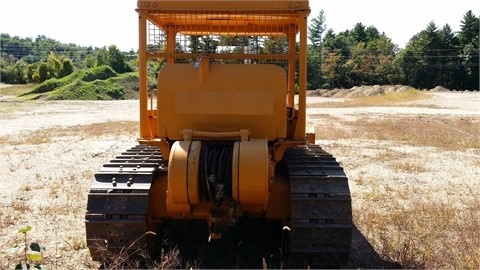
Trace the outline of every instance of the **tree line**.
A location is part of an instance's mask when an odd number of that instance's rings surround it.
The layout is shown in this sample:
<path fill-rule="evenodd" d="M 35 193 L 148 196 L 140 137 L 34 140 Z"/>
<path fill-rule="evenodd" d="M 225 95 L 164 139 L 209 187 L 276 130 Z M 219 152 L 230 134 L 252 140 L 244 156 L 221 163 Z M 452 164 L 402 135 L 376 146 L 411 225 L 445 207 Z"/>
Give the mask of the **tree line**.
<path fill-rule="evenodd" d="M 351 28 L 337 34 L 331 29 L 326 29 L 326 18 L 323 10 L 310 21 L 308 32 L 309 43 L 308 50 L 308 89 L 325 88 L 349 88 L 356 85 L 393 84 L 402 84 L 421 89 L 429 89 L 439 85 L 452 89 L 479 89 L 479 39 L 480 19 L 469 10 L 462 18 L 459 33 L 454 33 L 448 23 L 440 28 L 432 21 L 427 25 L 425 29 L 414 35 L 403 49 L 399 49 L 385 33 L 381 33 L 373 26 L 366 26 L 359 22 Z M 7 34 L 0 34 L 0 82 L 15 84 L 39 83 L 52 78 L 62 78 L 77 69 L 108 65 L 118 73 L 136 71 L 137 51 L 121 52 L 115 45 L 101 48 L 84 47 L 73 44 L 63 44 L 44 36 L 39 36 L 35 39 L 14 37 Z M 189 42 L 189 52 L 209 52 L 234 41 L 242 46 L 251 41 L 253 49 L 260 53 L 276 50 L 287 51 L 286 39 L 277 37 L 272 37 L 261 42 L 255 38 L 247 39 L 239 37 L 220 37 L 219 41 L 207 37 L 191 36 Z M 149 70 L 153 70 L 151 76 L 155 76 L 162 63 L 153 63 Z M 176 50 L 180 51 L 185 49 L 178 44 Z"/>
<path fill-rule="evenodd" d="M 401 51 L 384 33 L 380 33 L 374 26 L 367 27 L 360 23 L 355 24 L 352 29 L 335 34 L 332 29 L 326 29 L 326 18 L 322 9 L 316 17 L 312 19 L 309 28 L 309 39 L 311 44 L 308 50 L 308 81 L 310 89 L 321 88 L 344 87 L 367 84 L 401 84 L 408 85 L 421 89 L 430 89 L 439 85 L 452 89 L 479 89 L 479 17 L 475 16 L 471 10 L 466 12 L 462 19 L 459 33 L 454 33 L 448 23 L 439 29 L 432 20 L 426 28 L 413 36 Z"/>
<path fill-rule="evenodd" d="M 97 48 L 78 46 L 74 44 L 63 44 L 57 41 L 42 35 L 37 36 L 35 39 L 29 38 L 22 38 L 2 33 L 0 37 L 0 81 L 4 83 L 15 84 L 36 83 L 40 83 L 52 78 L 61 78 L 71 74 L 74 70 L 88 68 L 103 66 L 104 65 L 109 66 L 118 73 L 122 73 L 134 71 L 136 55 L 133 51 L 127 52 L 121 52 L 114 44 L 108 47 Z"/>

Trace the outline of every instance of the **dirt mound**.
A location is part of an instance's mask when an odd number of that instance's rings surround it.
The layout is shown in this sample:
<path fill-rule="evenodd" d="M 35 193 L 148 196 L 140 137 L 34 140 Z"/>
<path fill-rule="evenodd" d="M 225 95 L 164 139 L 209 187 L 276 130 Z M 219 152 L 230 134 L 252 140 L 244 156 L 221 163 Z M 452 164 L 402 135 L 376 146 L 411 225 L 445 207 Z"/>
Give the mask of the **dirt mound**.
<path fill-rule="evenodd" d="M 309 91 L 309 95 L 316 96 L 326 97 L 345 98 L 352 98 L 362 96 L 367 96 L 382 95 L 386 93 L 397 92 L 403 92 L 413 87 L 402 85 L 372 85 L 374 86 L 366 85 L 360 86 L 355 86 L 349 89 L 338 88 L 330 90 L 328 89 L 320 89 Z"/>
<path fill-rule="evenodd" d="M 451 90 L 449 89 L 448 89 L 442 86 L 436 86 L 436 87 L 429 90 L 429 91 L 434 92 L 448 92 Z"/>
<path fill-rule="evenodd" d="M 320 89 L 309 91 L 308 95 L 325 97 L 346 98 L 352 98 L 362 96 L 367 96 L 382 95 L 387 93 L 398 92 L 403 92 L 413 88 L 412 87 L 403 85 L 364 85 L 360 86 L 355 86 L 349 89 L 339 88 L 331 89 Z M 437 86 L 427 91 L 436 92 L 450 92 L 451 90 L 442 86 Z"/>

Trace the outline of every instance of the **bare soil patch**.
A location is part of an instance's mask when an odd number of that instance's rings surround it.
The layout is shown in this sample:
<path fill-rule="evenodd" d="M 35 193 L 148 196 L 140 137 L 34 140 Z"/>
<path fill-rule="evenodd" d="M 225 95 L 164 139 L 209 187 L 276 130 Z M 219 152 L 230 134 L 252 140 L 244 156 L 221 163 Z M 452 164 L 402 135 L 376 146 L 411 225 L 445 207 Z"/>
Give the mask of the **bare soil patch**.
<path fill-rule="evenodd" d="M 417 262 L 415 255 L 402 253 L 399 247 L 431 241 L 433 246 L 422 247 L 433 263 L 427 265 L 419 263 L 410 266 L 434 268 L 470 268 L 478 265 L 478 258 L 464 258 L 465 265 L 445 265 L 439 262 L 441 254 L 431 250 L 462 244 L 465 249 L 465 241 L 480 242 L 478 235 L 469 235 L 469 240 L 454 228 L 455 220 L 463 214 L 477 214 L 477 218 L 466 219 L 471 223 L 470 232 L 478 232 L 478 210 L 470 209 L 473 204 L 478 206 L 480 170 L 480 149 L 475 147 L 458 149 L 430 146 L 405 140 L 382 138 L 371 138 L 356 132 L 365 120 L 372 121 L 401 118 L 405 121 L 423 119 L 442 123 L 447 131 L 453 122 L 461 119 L 480 126 L 480 92 L 431 92 L 432 98 L 388 107 L 323 108 L 321 104 L 341 101 L 352 97 L 335 98 L 319 96 L 308 96 L 307 101 L 310 106 L 307 112 L 309 130 L 317 133 L 317 142 L 340 161 L 349 178 L 356 231 L 353 251 L 349 268 L 381 268 L 390 266 L 386 261 L 408 266 L 407 262 Z M 1 252 L 23 241 L 17 229 L 31 224 L 33 231 L 28 234 L 29 241 L 45 245 L 44 263 L 52 269 L 95 269 L 99 266 L 91 261 L 85 242 L 84 217 L 88 190 L 94 173 L 112 157 L 136 144 L 138 125 L 138 100 L 114 101 L 42 101 L 26 102 L 4 97 L 0 102 L 0 161 L 3 183 L 0 192 L 0 204 L 3 209 L 0 213 L 0 267 L 12 269 L 20 260 L 22 253 L 12 254 Z M 445 207 L 436 210 L 454 211 L 450 216 L 440 218 L 452 220 L 443 228 L 431 228 L 438 235 L 425 232 L 419 236 L 414 232 L 415 228 L 400 223 L 390 215 L 412 214 L 420 205 L 426 212 L 414 220 L 405 215 L 403 219 L 421 229 L 433 222 L 432 207 Z M 480 136 L 477 128 L 457 128 L 466 140 L 478 140 Z M 433 136 L 436 132 L 431 130 L 425 136 Z M 399 232 L 400 226 L 409 229 Z"/>

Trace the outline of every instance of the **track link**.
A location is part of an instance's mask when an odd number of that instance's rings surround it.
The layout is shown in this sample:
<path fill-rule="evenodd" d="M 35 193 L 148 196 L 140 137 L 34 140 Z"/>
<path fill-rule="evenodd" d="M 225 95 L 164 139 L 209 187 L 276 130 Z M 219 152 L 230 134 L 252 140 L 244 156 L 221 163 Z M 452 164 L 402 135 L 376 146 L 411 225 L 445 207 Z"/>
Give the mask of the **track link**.
<path fill-rule="evenodd" d="M 317 145 L 306 145 L 288 149 L 285 158 L 290 180 L 291 205 L 290 242 L 290 266 L 304 268 L 308 267 L 317 268 L 339 268 L 347 262 L 351 246 L 352 230 L 352 219 L 351 198 L 347 178 L 342 168 L 332 155 L 326 152 Z"/>
<path fill-rule="evenodd" d="M 96 173 L 89 192 L 85 220 L 87 245 L 93 260 L 103 262 L 108 262 L 110 258 L 120 254 L 129 255 L 143 249 L 147 241 L 144 235 L 147 230 L 146 225 L 146 219 L 150 186 L 157 172 L 161 171 L 164 160 L 158 148 L 144 145 L 138 145 L 122 153 L 106 164 Z"/>

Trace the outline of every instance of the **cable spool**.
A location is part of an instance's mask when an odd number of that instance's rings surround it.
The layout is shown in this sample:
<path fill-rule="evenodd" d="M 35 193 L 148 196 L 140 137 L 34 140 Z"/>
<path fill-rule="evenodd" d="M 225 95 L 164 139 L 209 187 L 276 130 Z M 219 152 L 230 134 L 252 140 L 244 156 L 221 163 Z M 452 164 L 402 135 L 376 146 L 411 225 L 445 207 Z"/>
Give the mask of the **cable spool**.
<path fill-rule="evenodd" d="M 200 156 L 200 176 L 199 178 L 201 182 L 201 198 L 207 201 L 211 201 L 218 207 L 223 201 L 225 196 L 232 197 L 232 187 L 231 183 L 232 175 L 232 162 L 233 144 L 223 145 L 209 144 L 205 144 L 202 148 Z"/>

